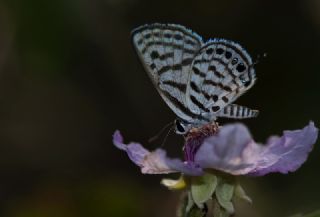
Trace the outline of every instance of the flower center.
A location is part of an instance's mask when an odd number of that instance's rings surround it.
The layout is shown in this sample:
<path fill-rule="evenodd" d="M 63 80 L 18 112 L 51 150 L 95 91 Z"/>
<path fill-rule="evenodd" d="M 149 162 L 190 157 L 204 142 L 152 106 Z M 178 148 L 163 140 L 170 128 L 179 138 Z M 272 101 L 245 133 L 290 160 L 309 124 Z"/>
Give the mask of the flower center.
<path fill-rule="evenodd" d="M 218 124 L 215 122 L 201 126 L 203 127 L 195 128 L 194 128 L 189 131 L 185 137 L 186 142 L 183 149 L 184 153 L 184 157 L 186 162 L 194 162 L 195 155 L 203 142 L 206 138 L 211 136 L 215 134 L 217 132 L 218 128 Z"/>
<path fill-rule="evenodd" d="M 194 158 L 197 151 L 201 145 L 203 141 L 203 139 L 192 139 L 194 140 L 187 141 L 185 145 L 183 151 L 184 149 L 184 155 L 185 161 L 190 162 L 194 162 Z"/>

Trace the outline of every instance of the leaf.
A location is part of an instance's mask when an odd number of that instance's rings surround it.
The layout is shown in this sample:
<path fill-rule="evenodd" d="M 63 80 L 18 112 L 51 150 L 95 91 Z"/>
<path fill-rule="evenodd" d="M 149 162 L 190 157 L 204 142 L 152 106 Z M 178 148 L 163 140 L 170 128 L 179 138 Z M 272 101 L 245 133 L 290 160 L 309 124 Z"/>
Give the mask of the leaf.
<path fill-rule="evenodd" d="M 215 193 L 218 201 L 221 207 L 222 207 L 230 214 L 234 213 L 234 207 L 232 201 L 231 203 L 232 196 L 233 198 L 234 190 L 235 188 L 233 184 L 230 184 L 226 182 L 223 180 L 221 180 L 221 181 L 218 185 Z"/>
<path fill-rule="evenodd" d="M 206 174 L 200 177 L 196 177 L 193 181 L 191 185 L 191 193 L 193 200 L 197 205 L 200 208 L 202 208 L 204 203 L 210 199 L 211 199 L 214 192 L 217 186 L 218 182 L 218 180 L 216 176 L 212 174 L 208 173 L 206 173 Z"/>

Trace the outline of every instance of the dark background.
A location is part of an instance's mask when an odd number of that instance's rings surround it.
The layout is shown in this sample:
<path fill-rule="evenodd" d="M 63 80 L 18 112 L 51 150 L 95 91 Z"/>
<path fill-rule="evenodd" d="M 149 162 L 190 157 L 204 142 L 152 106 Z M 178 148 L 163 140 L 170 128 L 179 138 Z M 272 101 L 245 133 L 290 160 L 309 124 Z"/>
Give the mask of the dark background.
<path fill-rule="evenodd" d="M 263 142 L 270 134 L 280 134 L 282 130 L 303 128 L 311 119 L 320 124 L 320 60 L 320 0 L 263 0 L 189 1 L 165 0 L 159 1 L 139 0 L 56 0 L 52 1 L 30 0 L 1 0 L 0 5 L 0 217 L 122 217 L 173 216 L 180 192 L 171 192 L 158 184 L 163 176 L 142 175 L 137 167 L 130 162 L 125 154 L 112 146 L 111 137 L 115 129 L 120 129 L 128 141 L 140 141 L 152 150 L 161 144 L 161 138 L 151 145 L 146 141 L 153 136 L 166 124 L 174 119 L 174 115 L 161 99 L 143 69 L 130 43 L 130 31 L 140 25 L 153 22 L 176 23 L 188 26 L 206 39 L 213 37 L 221 37 L 238 41 L 249 51 L 253 58 L 266 52 L 268 56 L 256 66 L 258 81 L 254 87 L 237 102 L 262 111 L 257 119 L 243 121 L 248 125 L 257 141 Z M 241 202 L 237 203 L 238 216 L 287 216 L 300 212 L 308 212 L 320 207 L 320 149 L 317 143 L 307 162 L 297 172 L 287 175 L 274 174 L 259 178 L 241 178 L 243 185 L 255 202 L 251 206 Z M 179 152 L 184 141 L 179 137 L 171 134 L 164 148 Z"/>

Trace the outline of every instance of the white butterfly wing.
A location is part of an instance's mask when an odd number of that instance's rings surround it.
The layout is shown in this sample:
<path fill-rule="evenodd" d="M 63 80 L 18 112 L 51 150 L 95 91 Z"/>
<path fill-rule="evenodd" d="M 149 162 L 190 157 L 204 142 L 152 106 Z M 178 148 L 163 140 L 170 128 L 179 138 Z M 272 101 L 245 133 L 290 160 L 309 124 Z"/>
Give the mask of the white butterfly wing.
<path fill-rule="evenodd" d="M 186 92 L 190 77 L 191 69 L 191 64 L 203 44 L 202 40 L 197 34 L 192 32 L 184 27 L 179 25 L 167 24 L 152 24 L 139 27 L 132 32 L 133 44 L 143 65 L 155 86 L 164 100 L 177 116 L 186 121 L 192 121 L 197 115 L 188 108 L 186 100 Z"/>
<path fill-rule="evenodd" d="M 215 120 L 217 116 L 237 118 L 236 113 L 233 109 L 236 105 L 231 106 L 227 109 L 223 110 L 227 106 L 233 102 L 253 85 L 255 81 L 255 72 L 253 68 L 253 63 L 251 58 L 245 50 L 238 44 L 234 42 L 221 39 L 215 39 L 205 44 L 198 53 L 192 62 L 191 71 L 186 93 L 188 107 L 191 111 L 211 120 Z M 251 113 L 249 111 L 247 116 L 242 116 L 242 118 L 249 117 Z M 236 111 L 242 111 L 242 107 Z"/>

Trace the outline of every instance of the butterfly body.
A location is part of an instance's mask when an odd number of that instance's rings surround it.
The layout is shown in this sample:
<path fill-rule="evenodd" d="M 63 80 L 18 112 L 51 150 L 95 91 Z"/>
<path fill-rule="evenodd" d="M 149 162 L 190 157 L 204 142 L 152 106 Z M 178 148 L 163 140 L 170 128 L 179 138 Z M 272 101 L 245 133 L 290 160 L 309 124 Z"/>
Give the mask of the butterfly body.
<path fill-rule="evenodd" d="M 258 112 L 245 107 L 232 104 L 236 99 L 253 86 L 256 79 L 252 60 L 249 54 L 237 43 L 223 39 L 214 39 L 207 42 L 203 42 L 202 38 L 197 34 L 180 25 L 170 24 L 152 24 L 139 27 L 132 32 L 132 36 L 133 44 L 144 67 L 161 96 L 178 117 L 180 126 L 185 131 L 175 130 L 182 134 L 193 127 L 199 127 L 205 124 L 215 121 L 217 117 L 242 118 L 246 118 L 255 117 Z"/>

